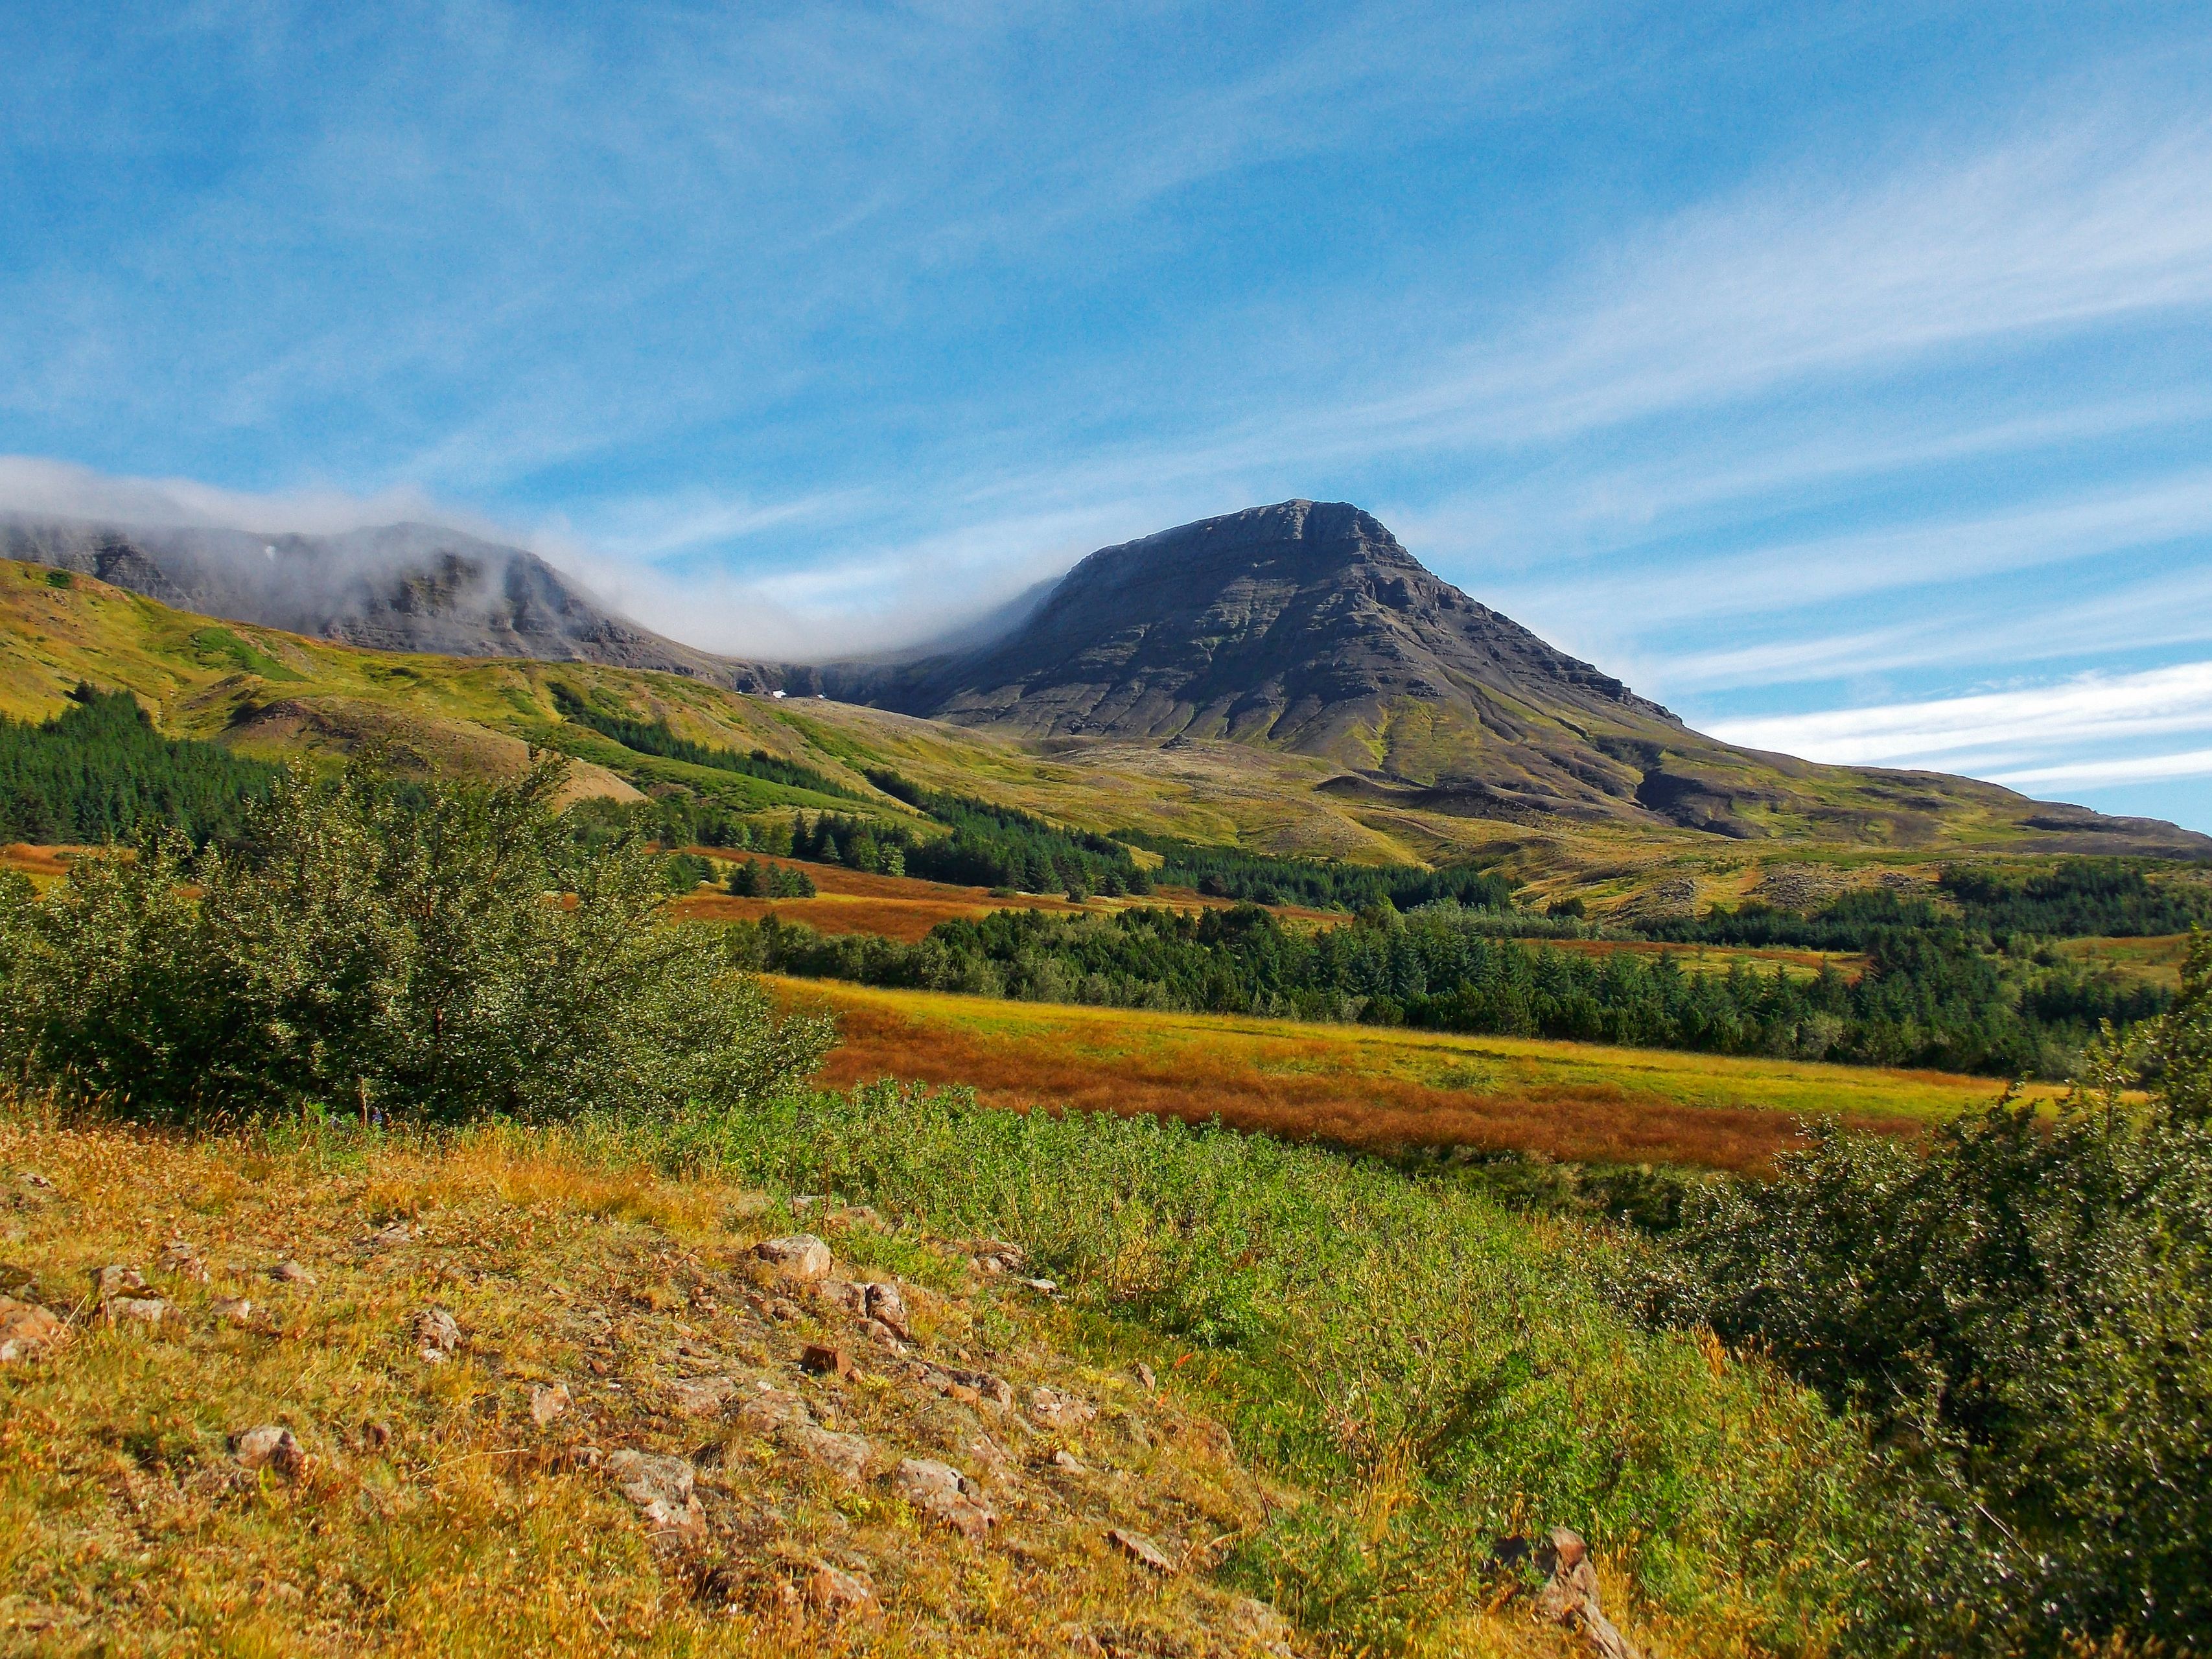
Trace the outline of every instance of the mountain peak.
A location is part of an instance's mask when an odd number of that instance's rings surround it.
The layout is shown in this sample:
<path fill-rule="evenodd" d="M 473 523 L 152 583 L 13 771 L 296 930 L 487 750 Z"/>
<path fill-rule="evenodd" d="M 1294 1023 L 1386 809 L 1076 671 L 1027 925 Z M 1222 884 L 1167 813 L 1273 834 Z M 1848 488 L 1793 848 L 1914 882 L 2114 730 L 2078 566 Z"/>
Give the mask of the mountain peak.
<path fill-rule="evenodd" d="M 1668 712 L 1434 576 L 1371 514 L 1352 504 L 1298 499 L 1208 519 L 1097 550 L 1077 564 L 1025 625 L 982 649 L 925 665 L 898 688 L 899 705 L 964 723 L 1005 725 L 1037 737 L 1224 738 L 1327 756 L 1362 769 L 1389 769 L 1398 735 L 1419 731 L 1423 749 L 1442 731 L 1522 741 L 1563 714 L 1583 722 L 1673 723 Z"/>

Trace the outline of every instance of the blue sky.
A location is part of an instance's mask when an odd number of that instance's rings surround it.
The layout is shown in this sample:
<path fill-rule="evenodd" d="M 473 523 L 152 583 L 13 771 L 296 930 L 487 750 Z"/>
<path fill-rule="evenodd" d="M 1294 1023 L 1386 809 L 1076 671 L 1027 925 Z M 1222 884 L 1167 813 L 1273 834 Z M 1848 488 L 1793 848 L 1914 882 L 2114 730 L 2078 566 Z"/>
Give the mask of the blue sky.
<path fill-rule="evenodd" d="M 1298 495 L 1361 502 L 1439 573 L 1723 736 L 1838 760 L 1935 765 L 2212 830 L 2212 42 L 2201 5 L 1054 6 L 45 6 L 0 3 L 9 106 L 0 154 L 0 505 L 167 505 L 268 530 L 432 513 L 528 540 L 658 627 L 720 648 L 804 655 L 912 639 L 1021 589 L 1095 546 L 1219 511 Z"/>

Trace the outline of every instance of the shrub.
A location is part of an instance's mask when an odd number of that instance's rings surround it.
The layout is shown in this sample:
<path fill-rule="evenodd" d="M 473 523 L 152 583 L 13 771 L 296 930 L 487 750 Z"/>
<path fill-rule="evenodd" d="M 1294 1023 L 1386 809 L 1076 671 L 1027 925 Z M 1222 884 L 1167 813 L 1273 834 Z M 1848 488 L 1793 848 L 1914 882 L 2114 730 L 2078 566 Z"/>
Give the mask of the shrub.
<path fill-rule="evenodd" d="M 748 858 L 732 867 L 725 886 L 732 896 L 776 898 L 809 898 L 817 896 L 816 883 L 802 870 L 777 864 L 767 864 Z"/>
<path fill-rule="evenodd" d="M 2197 940 L 2179 1002 L 2129 1056 L 2108 1048 L 2095 1089 L 2081 1088 L 2053 1122 L 2010 1099 L 1942 1128 L 1922 1150 L 1820 1128 L 1771 1183 L 1725 1182 L 1693 1199 L 1675 1243 L 1680 1277 L 1647 1288 L 1664 1311 L 1759 1346 L 1836 1405 L 1865 1413 L 1887 1455 L 1921 1547 L 1885 1563 L 1881 1586 L 1895 1626 L 1948 1651 L 2055 1651 L 2074 1638 L 2187 1644 L 2212 1618 L 2212 943 Z M 2124 1091 L 2137 1081 L 2154 1085 L 2147 1105 Z"/>
<path fill-rule="evenodd" d="M 358 765 L 333 784 L 295 772 L 251 820 L 242 849 L 193 857 L 179 840 L 149 841 L 137 859 L 82 860 L 43 902 L 20 884 L 0 897 L 0 1042 L 21 1080 L 143 1120 L 197 1123 L 315 1106 L 437 1122 L 487 1116 L 557 1119 L 587 1107 L 649 1114 L 694 1103 L 740 1104 L 811 1068 L 828 1042 L 823 1022 L 775 1021 L 757 983 L 735 971 L 711 935 L 661 925 L 665 884 L 659 862 L 632 841 L 583 857 L 551 807 L 563 763 L 542 762 L 519 782 L 495 788 L 394 786 Z"/>

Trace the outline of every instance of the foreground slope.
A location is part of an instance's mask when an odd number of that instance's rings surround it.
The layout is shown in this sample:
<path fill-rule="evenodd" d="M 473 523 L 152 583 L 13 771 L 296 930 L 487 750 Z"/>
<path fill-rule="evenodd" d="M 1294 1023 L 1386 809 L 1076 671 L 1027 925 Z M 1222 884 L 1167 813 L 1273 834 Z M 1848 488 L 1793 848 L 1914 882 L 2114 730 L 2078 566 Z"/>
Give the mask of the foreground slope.
<path fill-rule="evenodd" d="M 1488 1559 L 1500 1534 L 1565 1523 L 1593 1540 L 1614 1619 L 1670 1654 L 1823 1653 L 1851 1617 L 1868 1523 L 1865 1455 L 1808 1395 L 1698 1340 L 1629 1328 L 1588 1284 L 1577 1243 L 1462 1196 L 1316 1152 L 1168 1125 L 1011 1114 L 882 1091 L 692 1123 L 362 1139 L 343 1129 L 190 1141 L 86 1124 L 61 1130 L 0 1103 L 6 1311 L 32 1349 L 0 1360 L 0 1627 L 49 1651 L 1183 1654 L 1574 1652 L 1534 1628 Z M 829 1241 L 827 1275 L 794 1280 L 750 1247 L 806 1229 Z M 903 1334 L 852 1305 L 868 1283 L 899 1290 Z M 805 1358 L 806 1344 L 842 1349 L 852 1369 Z"/>

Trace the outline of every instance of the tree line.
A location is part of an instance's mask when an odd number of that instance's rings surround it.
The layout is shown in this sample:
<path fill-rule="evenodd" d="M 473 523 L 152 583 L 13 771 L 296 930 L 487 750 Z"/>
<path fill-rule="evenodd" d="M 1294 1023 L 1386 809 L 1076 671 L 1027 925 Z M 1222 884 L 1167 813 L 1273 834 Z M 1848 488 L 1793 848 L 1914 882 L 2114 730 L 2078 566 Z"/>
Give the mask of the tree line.
<path fill-rule="evenodd" d="M 2123 984 L 2064 957 L 2045 962 L 1981 951 L 1963 933 L 1898 932 L 1877 939 L 1856 979 L 1829 965 L 1812 975 L 1737 963 L 1723 974 L 1692 971 L 1673 952 L 1595 954 L 1495 935 L 1485 914 L 1446 902 L 1402 915 L 1380 908 L 1346 925 L 1309 933 L 1285 927 L 1272 913 L 1250 905 L 1190 915 L 1153 906 L 1082 918 L 1017 910 L 941 924 L 916 944 L 859 935 L 829 937 L 773 919 L 742 927 L 733 949 L 766 971 L 1025 999 L 1416 1026 L 1469 1033 L 1540 1036 L 1724 1054 L 1764 1054 L 1869 1064 L 1928 1066 L 2001 1076 L 2064 1076 L 2104 1021 L 2124 1026 L 2162 1012 L 2171 998 L 2155 986 Z"/>
<path fill-rule="evenodd" d="M 42 723 L 0 720 L 0 840 L 41 843 L 98 843 L 130 839 L 150 826 L 172 828 L 196 845 L 237 836 L 252 804 L 267 799 L 280 773 L 275 766 L 240 757 L 215 743 L 162 738 L 135 697 L 80 684 L 70 693 L 70 707 Z"/>

